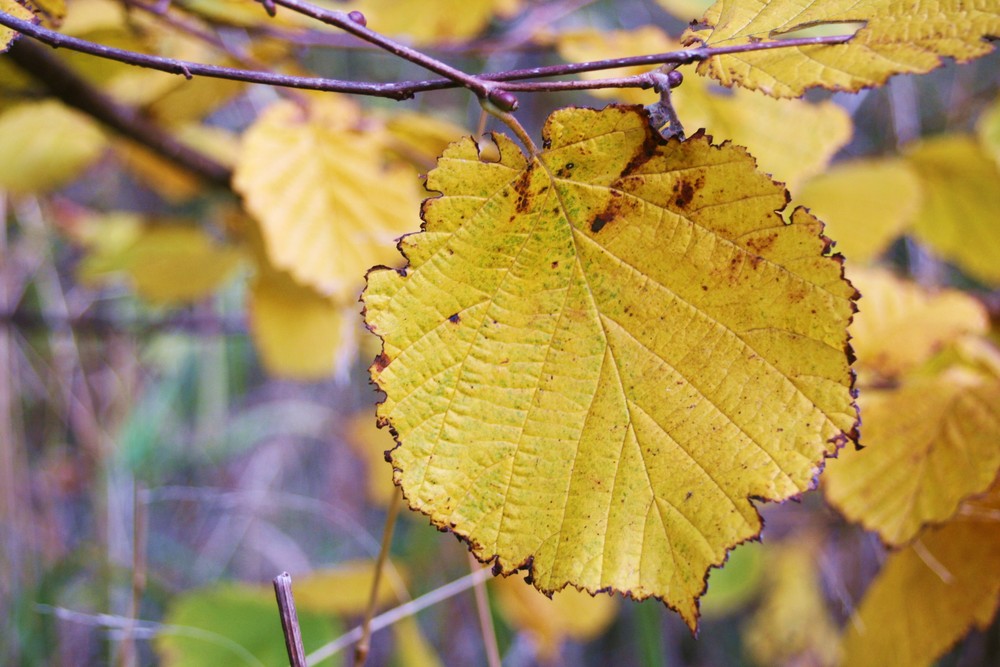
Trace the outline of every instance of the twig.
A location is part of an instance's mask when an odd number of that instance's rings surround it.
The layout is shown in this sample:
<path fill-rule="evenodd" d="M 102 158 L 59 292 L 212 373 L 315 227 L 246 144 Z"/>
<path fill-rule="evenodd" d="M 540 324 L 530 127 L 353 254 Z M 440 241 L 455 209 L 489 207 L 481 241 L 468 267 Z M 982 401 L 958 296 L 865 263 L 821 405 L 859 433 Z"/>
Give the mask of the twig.
<path fill-rule="evenodd" d="M 501 663 L 494 625 L 490 609 L 488 597 L 484 581 L 478 581 L 474 587 L 477 612 L 483 637 L 488 667 L 501 667 Z M 473 574 L 482 567 L 470 551 L 468 557 L 470 568 Z"/>
<path fill-rule="evenodd" d="M 362 634 L 355 648 L 355 667 L 361 667 L 365 664 L 370 648 L 371 626 L 378 598 L 378 592 L 381 580 L 381 575 L 389 554 L 395 524 L 401 504 L 401 493 L 397 489 L 391 498 L 383 531 L 381 546 L 376 564 L 371 588 L 362 626 Z"/>
<path fill-rule="evenodd" d="M 226 166 L 178 141 L 154 123 L 139 114 L 135 109 L 117 102 L 92 86 L 74 72 L 61 60 L 35 42 L 27 40 L 20 40 L 10 48 L 5 56 L 48 88 L 53 95 L 68 105 L 79 109 L 123 135 L 138 142 L 211 183 L 229 189 L 230 171 Z M 8 16 L 0 12 L 0 23 Z"/>
<path fill-rule="evenodd" d="M 318 77 L 292 76 L 260 71 L 209 65 L 126 51 L 67 36 L 20 19 L 0 11 L 0 24 L 57 48 L 65 48 L 134 65 L 189 77 L 204 76 L 286 87 L 372 96 L 398 100 L 410 99 L 417 93 L 458 87 L 464 84 L 450 78 L 429 80 L 386 83 L 348 81 Z M 651 66 L 663 64 L 689 64 L 722 55 L 785 48 L 843 44 L 851 39 L 851 35 L 842 35 L 758 42 L 718 47 L 700 47 L 656 54 L 511 70 L 481 74 L 473 78 L 485 82 L 507 82 L 570 75 L 585 72 L 640 66 Z M 528 86 L 517 86 L 517 92 L 548 92 L 566 89 L 568 83 L 575 89 L 613 87 L 609 82 L 542 82 Z M 643 81 L 636 79 L 635 87 L 647 87 Z M 623 81 L 625 79 L 609 79 L 605 81 Z"/>
<path fill-rule="evenodd" d="M 274 578 L 273 583 L 281 620 L 283 633 L 291 667 L 306 667 L 306 661 L 302 638 L 294 602 L 291 586 L 291 577 L 286 571 Z"/>
<path fill-rule="evenodd" d="M 401 605 L 373 618 L 370 627 L 372 634 L 420 611 L 474 587 L 476 583 L 493 576 L 489 567 L 472 573 L 421 596 L 408 603 Z M 313 667 L 320 662 L 334 656 L 346 647 L 359 640 L 362 635 L 362 628 L 358 626 L 311 653 L 307 656 L 308 666 Z"/>

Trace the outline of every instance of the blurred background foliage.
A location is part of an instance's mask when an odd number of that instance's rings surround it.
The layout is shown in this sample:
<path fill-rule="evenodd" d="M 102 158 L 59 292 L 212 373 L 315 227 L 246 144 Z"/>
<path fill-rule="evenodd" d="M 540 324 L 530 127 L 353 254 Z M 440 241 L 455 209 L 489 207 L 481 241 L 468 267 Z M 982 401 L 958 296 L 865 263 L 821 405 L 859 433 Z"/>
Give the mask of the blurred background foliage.
<path fill-rule="evenodd" d="M 293 574 L 307 651 L 321 647 L 355 625 L 364 610 L 388 500 L 395 492 L 382 452 L 394 446 L 388 432 L 376 430 L 366 369 L 379 343 L 363 331 L 357 300 L 367 266 L 401 263 L 391 239 L 418 228 L 422 178 L 446 143 L 477 128 L 481 110 L 471 95 L 454 89 L 423 94 L 405 103 L 287 91 L 208 78 L 186 79 L 60 50 L 49 55 L 102 96 L 139 111 L 171 135 L 236 173 L 235 191 L 212 185 L 59 100 L 25 62 L 23 41 L 0 61 L 0 521 L 0 661 L 13 665 L 278 665 L 286 660 L 269 580 L 283 570 Z M 874 392 L 895 387 L 905 371 L 931 376 L 958 363 L 996 380 L 1000 193 L 1000 57 L 996 55 L 854 95 L 817 93 L 788 103 L 712 86 L 690 72 L 675 97 L 682 122 L 749 146 L 761 163 L 825 220 L 851 268 L 876 264 L 903 277 L 903 288 L 882 274 L 856 274 L 862 292 L 886 295 L 877 311 L 899 318 L 865 323 L 873 333 L 858 337 L 860 383 Z M 698 639 L 663 606 L 563 592 L 550 602 L 515 578 L 489 583 L 490 602 L 504 664 L 832 665 L 841 660 L 840 640 L 888 553 L 884 543 L 810 493 L 799 503 L 765 508 L 765 543 L 741 545 L 711 577 Z M 695 0 L 400 2 L 357 0 L 371 27 L 410 40 L 465 70 L 479 72 L 663 51 L 709 3 Z M 47 0 L 31 3 L 60 32 L 131 50 L 203 62 L 358 80 L 387 81 L 429 78 L 416 67 L 282 10 L 273 21 L 251 0 Z M 375 635 L 372 665 L 484 664 L 484 642 L 472 592 L 467 590 Z M 470 573 L 465 549 L 412 514 L 398 525 L 380 610 L 404 603 Z M 918 657 L 948 665 L 996 664 L 1000 651 L 994 592 L 977 617 L 978 629 L 959 642 L 965 627 Z M 645 92 L 521 94 L 519 118 L 534 133 L 548 112 L 560 106 L 653 101 Z M 982 449 L 995 458 L 1000 438 L 989 430 Z M 915 331 L 915 341 L 893 346 L 901 331 Z M 311 110 L 308 123 L 295 117 L 303 105 Z"/>

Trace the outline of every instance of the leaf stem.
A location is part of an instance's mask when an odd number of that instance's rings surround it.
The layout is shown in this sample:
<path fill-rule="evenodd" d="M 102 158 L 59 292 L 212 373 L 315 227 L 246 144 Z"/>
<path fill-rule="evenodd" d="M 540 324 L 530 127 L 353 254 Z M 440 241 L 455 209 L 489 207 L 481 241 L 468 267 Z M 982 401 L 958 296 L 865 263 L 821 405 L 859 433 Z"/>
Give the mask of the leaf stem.
<path fill-rule="evenodd" d="M 512 113 L 501 109 L 486 100 L 482 105 L 486 111 L 506 124 L 518 138 L 526 149 L 528 158 L 534 158 L 539 152 L 536 146 L 528 133 Z"/>
<path fill-rule="evenodd" d="M 361 628 L 361 635 L 355 647 L 354 660 L 355 667 L 363 667 L 366 661 L 370 649 L 371 627 L 378 598 L 378 592 L 381 580 L 381 576 L 390 550 L 392 538 L 396 521 L 401 504 L 401 492 L 397 489 L 391 498 L 383 531 L 381 546 L 376 564 L 367 606 Z"/>

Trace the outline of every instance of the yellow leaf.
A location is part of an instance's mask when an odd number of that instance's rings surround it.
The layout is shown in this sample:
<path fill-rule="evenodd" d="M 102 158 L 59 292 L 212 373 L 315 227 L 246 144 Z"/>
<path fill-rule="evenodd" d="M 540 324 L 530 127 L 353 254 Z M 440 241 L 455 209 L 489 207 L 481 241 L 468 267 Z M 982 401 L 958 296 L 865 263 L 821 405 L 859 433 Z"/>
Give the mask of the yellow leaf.
<path fill-rule="evenodd" d="M 291 102 L 280 102 L 267 109 L 244 135 L 242 151 L 235 169 L 234 187 L 243 195 L 247 209 L 260 222 L 269 259 L 277 268 L 288 271 L 295 279 L 341 301 L 356 298 L 365 271 L 373 265 L 399 263 L 393 244 L 397 237 L 417 227 L 415 214 L 412 219 L 406 212 L 419 210 L 419 181 L 413 169 L 384 166 L 381 140 L 375 133 L 362 133 L 352 128 L 360 119 L 360 110 L 350 101 L 328 95 L 312 104 L 307 112 Z"/>
<path fill-rule="evenodd" d="M 829 462 L 824 477 L 824 489 L 827 500 L 849 519 L 877 532 L 886 544 L 899 545 L 909 542 L 927 523 L 940 523 L 953 515 L 964 498 L 984 491 L 996 477 L 1000 465 L 1000 381 L 962 368 L 953 368 L 937 377 L 913 379 L 896 390 L 862 390 L 860 402 L 864 421 L 861 451 L 843 451 L 838 460 Z"/>
<path fill-rule="evenodd" d="M 875 383 L 893 379 L 923 363 L 947 345 L 966 334 L 984 334 L 988 329 L 988 315 L 982 305 L 970 296 L 956 290 L 928 291 L 911 282 L 898 279 L 886 270 L 852 268 L 848 273 L 863 296 L 858 314 L 851 327 L 853 349 L 857 355 L 862 373 L 876 376 Z"/>
<path fill-rule="evenodd" d="M 842 279 L 840 263 L 826 255 L 819 222 L 800 209 L 786 225 L 778 213 L 787 201 L 787 191 L 754 169 L 752 158 L 735 145 L 713 146 L 704 136 L 664 143 L 635 106 L 558 110 L 546 122 L 544 152 L 527 162 L 509 138 L 494 134 L 502 157 L 499 163 L 482 162 L 471 139 L 452 145 L 428 177 L 428 187 L 444 194 L 424 203 L 425 232 L 404 237 L 401 247 L 411 262 L 404 274 L 389 270 L 372 271 L 364 297 L 369 327 L 384 339 L 371 376 L 388 395 L 377 414 L 395 428 L 400 444 L 391 454 L 396 476 L 411 506 L 470 542 L 476 556 L 506 573 L 530 567 L 536 588 L 552 592 L 569 584 L 595 591 L 611 588 L 638 598 L 661 597 L 693 626 L 707 569 L 724 561 L 726 550 L 758 533 L 761 519 L 747 497 L 778 501 L 810 488 L 823 457 L 834 452 L 856 423 L 844 332 L 853 310 L 854 289 Z"/>
<path fill-rule="evenodd" d="M 417 45 L 437 44 L 469 40 L 481 33 L 495 16 L 509 16 L 517 12 L 523 0 L 479 0 L 472 2 L 465 0 L 429 0 L 401 3 L 396 0 L 354 0 L 345 7 L 344 11 L 361 11 L 366 17 L 368 26 L 379 32 L 405 38 Z"/>
<path fill-rule="evenodd" d="M 813 667 L 831 667 L 838 662 L 838 631 L 826 606 L 820 582 L 817 540 L 808 536 L 800 536 L 796 541 L 765 549 L 765 567 L 768 583 L 763 601 L 741 633 L 746 648 L 758 665 L 807 665 Z"/>
<path fill-rule="evenodd" d="M 386 122 L 386 129 L 389 134 L 388 149 L 403 159 L 410 161 L 414 166 L 424 171 L 432 167 L 437 158 L 449 144 L 468 134 L 464 129 L 448 121 L 425 114 L 413 112 L 404 112 L 392 115 Z"/>
<path fill-rule="evenodd" d="M 33 16 L 32 12 L 18 3 L 16 0 L 0 0 L 0 10 L 22 20 L 32 20 Z M 5 26 L 0 26 L 0 53 L 4 53 L 20 34 L 12 29 Z"/>
<path fill-rule="evenodd" d="M 79 112 L 72 110 L 53 100 L 16 104 L 0 113 L 0 188 L 17 193 L 53 189 L 77 177 L 100 156 L 107 144 L 104 135 L 94 122 Z"/>
<path fill-rule="evenodd" d="M 687 75 L 682 84 L 671 92 L 672 101 L 683 126 L 690 131 L 705 127 L 717 141 L 728 140 L 748 148 L 762 170 L 785 182 L 792 190 L 798 182 L 821 171 L 833 156 L 851 136 L 851 119 L 842 108 L 832 102 L 810 103 L 800 100 L 776 100 L 744 90 L 722 91 L 701 77 L 694 75 L 692 68 L 685 67 L 678 70 Z M 679 45 L 654 25 L 631 31 L 590 31 L 559 36 L 559 53 L 566 59 L 573 62 L 672 51 Z M 655 92 L 636 89 L 610 89 L 592 92 L 595 96 L 620 99 L 629 102 L 649 104 L 659 99 Z M 625 76 L 648 71 L 651 67 L 634 67 L 615 71 L 584 74 L 592 78 L 599 76 Z"/>
<path fill-rule="evenodd" d="M 411 616 L 399 620 L 392 625 L 395 639 L 394 654 L 394 664 L 400 667 L 443 667 L 443 663 L 430 643 L 423 634 L 415 617 Z"/>
<path fill-rule="evenodd" d="M 853 262 L 869 262 L 886 250 L 888 246 L 915 218 L 921 198 L 920 183 L 911 169 L 901 160 L 871 159 L 840 163 L 806 182 L 797 192 L 796 202 L 809 207 L 827 226 L 826 234 L 836 241 L 836 249 Z"/>
<path fill-rule="evenodd" d="M 388 430 L 379 428 L 370 411 L 366 410 L 355 415 L 349 420 L 345 434 L 348 443 L 364 462 L 368 473 L 367 493 L 369 501 L 380 506 L 386 506 L 398 490 L 392 482 L 391 471 L 385 461 L 385 452 L 393 448 L 395 443 Z"/>
<path fill-rule="evenodd" d="M 707 9 L 713 4 L 714 0 L 657 0 L 657 3 L 673 15 L 685 21 L 690 21 L 702 16 Z"/>
<path fill-rule="evenodd" d="M 923 204 L 915 222 L 916 235 L 945 258 L 956 263 L 971 276 L 990 284 L 1000 284 L 1000 225 L 996 224 L 1000 203 L 1000 166 L 979 145 L 972 137 L 960 135 L 946 135 L 917 142 L 904 155 L 920 178 L 923 194 Z"/>
<path fill-rule="evenodd" d="M 790 33 L 818 25 L 841 24 L 845 35 L 850 35 L 858 22 L 864 25 L 847 44 L 803 46 L 716 56 L 699 64 L 699 72 L 714 77 L 728 87 L 736 84 L 777 97 L 798 97 L 811 87 L 850 91 L 883 84 L 889 76 L 901 73 L 925 73 L 940 66 L 945 56 L 963 62 L 989 53 L 993 49 L 985 37 L 1000 34 L 1000 6 L 993 0 L 979 0 L 975 2 L 916 0 L 905 2 L 889 0 L 720 0 L 707 11 L 700 22 L 682 35 L 682 44 L 718 47 L 772 41 Z"/>
<path fill-rule="evenodd" d="M 79 271 L 81 281 L 97 282 L 111 275 L 124 272 L 129 276 L 138 294 L 153 303 L 169 305 L 188 303 L 205 298 L 221 286 L 239 265 L 243 257 L 241 249 L 217 243 L 199 228 L 177 225 L 145 227 L 137 231 L 131 239 L 128 234 L 116 235 L 122 245 L 103 244 L 81 264 Z"/>
<path fill-rule="evenodd" d="M 369 560 L 342 561 L 333 567 L 315 570 L 294 580 L 294 595 L 297 608 L 311 612 L 340 616 L 362 616 L 367 608 L 375 573 L 375 561 Z M 397 564 L 388 561 L 376 595 L 376 608 L 383 608 L 406 598 L 405 571 Z"/>
<path fill-rule="evenodd" d="M 42 16 L 47 24 L 58 26 L 65 15 L 67 11 L 66 0 L 25 0 L 25 4 Z M 8 9 L 0 7 L 4 12 Z"/>
<path fill-rule="evenodd" d="M 262 265 L 250 287 L 248 307 L 250 326 L 254 342 L 265 368 L 275 376 L 301 380 L 318 380 L 335 375 L 344 376 L 356 354 L 359 323 L 356 318 L 356 305 L 347 307 L 305 285 L 299 283 L 285 273 Z"/>
<path fill-rule="evenodd" d="M 558 657 L 561 645 L 567 638 L 583 642 L 597 638 L 605 631 L 617 615 L 618 603 L 613 597 L 601 594 L 594 596 L 570 587 L 564 589 L 550 599 L 525 583 L 521 578 L 514 576 L 507 578 L 498 578 L 491 580 L 490 585 L 496 596 L 496 603 L 505 621 L 511 626 L 528 634 L 534 642 L 539 656 L 543 662 L 551 662 Z"/>
<path fill-rule="evenodd" d="M 930 665 L 972 627 L 987 628 L 996 614 L 1000 593 L 1000 532 L 996 526 L 1000 513 L 1000 485 L 995 484 L 990 493 L 965 503 L 956 519 L 942 526 L 925 532 L 910 546 L 889 556 L 879 574 L 868 590 L 853 618 L 849 621 L 843 642 L 844 664 L 853 667 L 918 667 Z"/>

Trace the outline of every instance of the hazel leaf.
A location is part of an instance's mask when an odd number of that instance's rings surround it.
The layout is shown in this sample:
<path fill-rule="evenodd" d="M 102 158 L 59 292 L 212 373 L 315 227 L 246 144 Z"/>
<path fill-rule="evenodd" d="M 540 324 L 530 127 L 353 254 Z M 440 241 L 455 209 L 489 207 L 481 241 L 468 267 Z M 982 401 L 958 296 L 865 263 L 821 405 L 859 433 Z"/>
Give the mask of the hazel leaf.
<path fill-rule="evenodd" d="M 391 425 L 399 444 L 390 454 L 395 476 L 410 506 L 469 542 L 475 556 L 502 574 L 525 568 L 536 588 L 548 593 L 570 585 L 593 592 L 614 589 L 637 599 L 660 597 L 694 628 L 708 568 L 723 563 L 728 549 L 759 534 L 762 522 L 750 498 L 779 502 L 813 487 L 823 460 L 854 435 L 856 419 L 846 333 L 856 297 L 815 218 L 800 208 L 787 224 L 779 214 L 789 199 L 785 189 L 757 170 L 744 149 L 697 135 L 684 142 L 661 140 L 638 107 L 611 106 L 601 111 L 571 108 L 552 113 L 543 131 L 544 151 L 527 159 L 505 135 L 494 135 L 501 160 L 482 161 L 471 138 L 451 145 L 428 176 L 428 187 L 442 194 L 424 203 L 424 230 L 399 242 L 410 263 L 406 270 L 372 270 L 364 296 L 367 325 L 384 340 L 371 372 L 385 396 L 378 419 Z"/>

